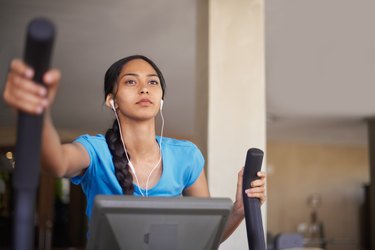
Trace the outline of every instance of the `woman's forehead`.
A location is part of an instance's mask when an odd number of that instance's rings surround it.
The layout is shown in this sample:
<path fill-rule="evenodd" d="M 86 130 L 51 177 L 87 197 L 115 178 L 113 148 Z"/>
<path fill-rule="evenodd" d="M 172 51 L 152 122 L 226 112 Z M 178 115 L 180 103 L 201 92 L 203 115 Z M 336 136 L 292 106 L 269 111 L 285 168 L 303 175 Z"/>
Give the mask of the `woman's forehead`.
<path fill-rule="evenodd" d="M 123 67 L 121 71 L 121 75 L 127 73 L 148 74 L 147 75 L 153 74 L 157 75 L 157 73 L 155 69 L 146 61 L 141 59 L 135 59 L 126 63 Z"/>

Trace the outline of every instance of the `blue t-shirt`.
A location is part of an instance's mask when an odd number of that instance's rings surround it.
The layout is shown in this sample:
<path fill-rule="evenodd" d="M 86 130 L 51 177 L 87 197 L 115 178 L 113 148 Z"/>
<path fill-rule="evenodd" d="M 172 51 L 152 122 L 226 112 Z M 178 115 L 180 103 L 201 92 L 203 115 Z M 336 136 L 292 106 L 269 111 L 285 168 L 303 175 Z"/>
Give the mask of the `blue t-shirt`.
<path fill-rule="evenodd" d="M 192 185 L 200 175 L 204 166 L 204 159 L 199 149 L 193 143 L 186 141 L 163 137 L 161 146 L 162 156 L 162 173 L 159 182 L 147 192 L 149 196 L 181 196 L 184 189 Z M 115 174 L 115 170 L 111 153 L 106 142 L 105 136 L 100 134 L 95 136 L 85 135 L 78 137 L 75 141 L 83 145 L 90 157 L 90 163 L 84 174 L 72 178 L 71 180 L 74 184 L 81 185 L 87 199 L 87 205 L 86 214 L 90 219 L 95 196 L 99 194 L 118 195 L 124 194 Z M 134 196 L 141 196 L 138 186 L 134 184 Z M 160 137 L 156 136 L 156 140 L 160 143 Z M 146 190 L 141 189 L 144 195 Z"/>

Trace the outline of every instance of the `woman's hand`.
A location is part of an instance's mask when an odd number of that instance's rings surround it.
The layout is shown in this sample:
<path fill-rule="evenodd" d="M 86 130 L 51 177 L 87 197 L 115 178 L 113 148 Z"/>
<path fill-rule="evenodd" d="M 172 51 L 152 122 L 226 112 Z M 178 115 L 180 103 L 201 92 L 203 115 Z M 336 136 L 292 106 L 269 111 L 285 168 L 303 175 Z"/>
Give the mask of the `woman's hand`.
<path fill-rule="evenodd" d="M 11 63 L 10 68 L 3 93 L 3 98 L 8 105 L 14 108 L 30 114 L 40 114 L 53 103 L 61 77 L 60 71 L 55 69 L 50 70 L 42 77 L 46 87 L 43 86 L 32 81 L 35 72 L 22 61 L 18 59 L 14 59 Z"/>
<path fill-rule="evenodd" d="M 259 171 L 256 176 L 260 177 L 260 178 L 251 182 L 249 189 L 246 189 L 245 192 L 246 193 L 248 197 L 257 198 L 259 199 L 261 204 L 263 204 L 266 200 L 265 188 L 266 178 L 266 173 L 264 172 Z M 243 217 L 244 215 L 244 209 L 242 191 L 243 180 L 243 176 L 244 168 L 243 168 L 239 171 L 238 176 L 237 189 L 236 196 L 236 200 L 234 204 L 233 211 L 234 213 Z"/>

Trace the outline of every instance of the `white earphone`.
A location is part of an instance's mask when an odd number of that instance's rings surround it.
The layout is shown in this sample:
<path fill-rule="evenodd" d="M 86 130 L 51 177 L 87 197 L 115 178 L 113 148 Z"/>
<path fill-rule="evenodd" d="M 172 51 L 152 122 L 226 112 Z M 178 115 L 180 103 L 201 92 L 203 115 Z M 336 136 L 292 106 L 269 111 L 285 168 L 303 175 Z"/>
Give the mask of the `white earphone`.
<path fill-rule="evenodd" d="M 109 103 L 110 103 L 112 110 L 115 111 L 114 100 L 112 99 L 110 99 Z"/>
<path fill-rule="evenodd" d="M 155 166 L 153 167 L 148 176 L 146 183 L 146 195 L 142 192 L 135 169 L 129 158 L 125 145 L 124 140 L 122 134 L 120 122 L 117 114 L 113 99 L 110 99 L 109 102 L 111 106 L 111 108 L 115 114 L 119 126 L 119 130 L 121 139 L 125 153 L 125 154 L 127 158 L 129 167 L 135 176 L 139 191 L 140 192 L 142 196 L 148 196 L 148 183 L 152 173 L 159 165 L 161 163 L 162 155 L 162 149 L 161 149 L 163 134 L 164 122 L 164 118 L 162 113 L 163 103 L 163 99 L 161 99 L 160 108 L 160 112 L 162 119 L 162 123 L 160 139 L 159 147 L 160 151 L 160 156 L 159 160 Z"/>

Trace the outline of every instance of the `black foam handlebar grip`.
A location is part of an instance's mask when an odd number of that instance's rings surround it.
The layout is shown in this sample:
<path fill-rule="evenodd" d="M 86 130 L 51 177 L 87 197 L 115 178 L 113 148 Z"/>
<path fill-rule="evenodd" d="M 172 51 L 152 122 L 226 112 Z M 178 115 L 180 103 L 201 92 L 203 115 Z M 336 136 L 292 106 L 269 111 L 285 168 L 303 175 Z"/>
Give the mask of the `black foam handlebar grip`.
<path fill-rule="evenodd" d="M 247 234 L 249 250 L 266 250 L 266 246 L 265 242 L 260 205 L 260 200 L 257 198 L 249 198 L 244 191 L 250 187 L 250 183 L 258 178 L 257 173 L 261 169 L 263 157 L 264 154 L 262 150 L 255 148 L 248 149 L 245 165 L 243 177 L 243 185 L 242 189 L 245 214 L 245 218 Z"/>
<path fill-rule="evenodd" d="M 32 115 L 20 111 L 18 117 L 17 133 L 16 152 L 15 157 L 16 161 L 13 179 L 13 185 L 15 192 L 14 206 L 13 249 L 34 249 L 33 239 L 34 235 L 34 211 L 36 194 L 39 178 L 41 138 L 41 134 L 43 121 L 43 115 Z M 55 32 L 54 24 L 47 20 L 42 18 L 38 18 L 32 20 L 28 25 L 26 35 L 26 42 L 24 54 L 24 60 L 27 65 L 34 69 L 34 73 L 33 81 L 43 84 L 43 76 L 49 67 Z"/>
<path fill-rule="evenodd" d="M 15 173 L 13 181 L 15 187 L 24 188 L 26 189 L 35 187 L 38 182 L 38 169 L 40 158 L 40 146 L 42 122 L 42 115 L 31 115 L 20 111 L 18 118 L 16 153 L 16 164 Z M 45 19 L 34 19 L 28 25 L 26 37 L 26 44 L 24 54 L 24 60 L 26 64 L 33 68 L 34 72 L 33 81 L 42 84 L 44 80 L 42 80 L 44 73 L 48 70 L 49 66 L 55 32 L 52 23 Z"/>

